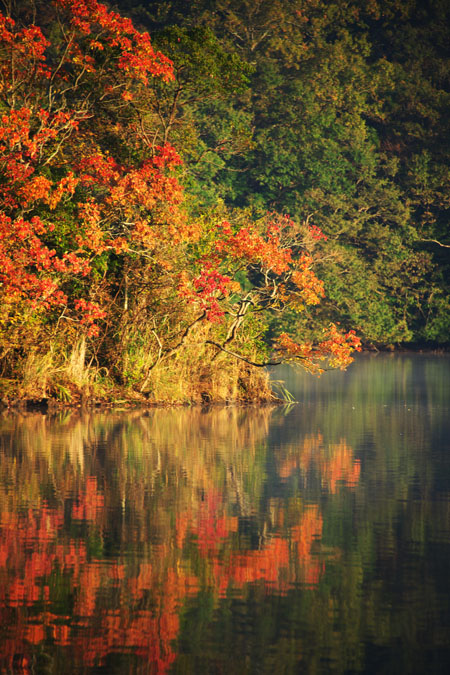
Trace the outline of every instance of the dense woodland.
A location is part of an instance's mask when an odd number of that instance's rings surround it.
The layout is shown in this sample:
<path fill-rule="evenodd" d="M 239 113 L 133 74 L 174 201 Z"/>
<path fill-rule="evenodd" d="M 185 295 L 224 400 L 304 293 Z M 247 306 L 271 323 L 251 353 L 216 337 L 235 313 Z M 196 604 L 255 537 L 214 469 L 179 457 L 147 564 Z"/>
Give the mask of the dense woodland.
<path fill-rule="evenodd" d="M 113 7 L 92 0 L 2 0 L 0 64 L 0 375 L 3 398 L 52 396 L 64 401 L 103 397 L 113 390 L 155 401 L 230 400 L 269 396 L 263 364 L 290 361 L 314 371 L 347 364 L 360 339 L 365 347 L 449 343 L 449 131 L 450 69 L 448 33 L 450 5 L 447 1 L 273 0 L 122 1 Z"/>

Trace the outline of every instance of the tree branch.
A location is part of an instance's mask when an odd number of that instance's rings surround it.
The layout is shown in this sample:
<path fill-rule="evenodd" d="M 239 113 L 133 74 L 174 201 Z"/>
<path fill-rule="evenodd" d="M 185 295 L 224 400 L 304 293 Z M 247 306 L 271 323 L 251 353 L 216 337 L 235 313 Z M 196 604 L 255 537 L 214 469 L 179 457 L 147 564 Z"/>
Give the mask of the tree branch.
<path fill-rule="evenodd" d="M 214 346 L 221 351 L 230 355 L 237 359 L 256 367 L 264 367 L 268 366 L 281 365 L 284 361 L 267 361 L 262 363 L 258 363 L 251 360 L 232 351 L 227 349 L 218 343 L 214 341 L 210 340 L 206 340 L 204 344 L 210 344 Z"/>
<path fill-rule="evenodd" d="M 434 243 L 442 247 L 446 248 L 450 248 L 450 244 L 444 244 L 439 241 L 434 239 L 422 238 L 421 237 L 420 241 Z"/>
<path fill-rule="evenodd" d="M 165 349 L 162 349 L 162 345 L 154 330 L 152 331 L 158 343 L 159 347 L 158 355 L 154 361 L 150 365 L 147 370 L 147 372 L 140 389 L 141 393 L 147 385 L 151 370 L 162 360 L 174 354 L 183 344 L 185 340 L 194 326 L 206 316 L 206 312 L 203 312 L 190 324 L 186 328 L 183 332 L 177 345 L 173 347 Z"/>

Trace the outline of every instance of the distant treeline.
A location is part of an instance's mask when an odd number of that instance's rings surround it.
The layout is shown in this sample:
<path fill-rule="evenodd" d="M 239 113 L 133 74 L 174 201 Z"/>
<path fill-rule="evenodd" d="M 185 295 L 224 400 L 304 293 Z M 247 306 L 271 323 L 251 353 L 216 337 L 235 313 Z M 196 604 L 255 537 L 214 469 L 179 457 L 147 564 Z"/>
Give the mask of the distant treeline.
<path fill-rule="evenodd" d="M 271 209 L 319 227 L 328 238 L 320 242 L 324 253 L 319 275 L 325 284 L 326 298 L 318 312 L 323 321 L 330 319 L 355 329 L 365 342 L 381 345 L 412 341 L 444 343 L 450 340 L 450 225 L 450 3 L 446 0 L 196 0 L 120 0 L 119 7 L 152 34 L 153 43 L 174 61 L 175 78 L 161 111 L 163 126 L 185 159 L 185 184 L 202 208 L 220 198 L 229 206 L 259 214 Z M 303 323 L 296 318 L 291 320 L 304 332 Z"/>

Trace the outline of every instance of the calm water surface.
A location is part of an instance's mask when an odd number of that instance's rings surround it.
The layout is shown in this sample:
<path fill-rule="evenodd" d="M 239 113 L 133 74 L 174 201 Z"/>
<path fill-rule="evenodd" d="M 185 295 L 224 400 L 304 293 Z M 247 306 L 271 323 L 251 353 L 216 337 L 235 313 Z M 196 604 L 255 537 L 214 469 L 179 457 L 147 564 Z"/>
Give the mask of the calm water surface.
<path fill-rule="evenodd" d="M 110 673 L 449 673 L 450 664 L 450 358 L 446 356 L 362 356 L 344 373 L 329 373 L 318 379 L 286 370 L 277 372 L 299 403 L 287 408 L 197 409 L 71 413 L 49 416 L 36 413 L 0 415 L 0 673 Z"/>

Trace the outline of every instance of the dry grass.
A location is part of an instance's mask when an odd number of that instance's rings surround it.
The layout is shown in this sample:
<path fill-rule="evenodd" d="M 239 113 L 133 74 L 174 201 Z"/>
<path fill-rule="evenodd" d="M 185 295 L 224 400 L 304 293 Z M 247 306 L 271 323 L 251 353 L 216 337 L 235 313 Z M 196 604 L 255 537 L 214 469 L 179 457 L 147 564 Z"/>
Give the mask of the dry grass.
<path fill-rule="evenodd" d="M 179 352 L 169 360 L 161 362 L 150 372 L 145 390 L 149 399 L 155 402 L 214 403 L 262 401 L 271 400 L 272 396 L 267 373 L 262 369 L 253 368 L 235 358 L 224 355 L 216 356 L 215 348 L 208 346 L 195 347 L 190 345 Z"/>
<path fill-rule="evenodd" d="M 62 345 L 55 343 L 51 344 L 46 351 L 34 349 L 19 361 L 16 368 L 17 375 L 15 379 L 9 382 L 8 397 L 23 399 L 55 399 L 64 403 L 69 403 L 80 399 L 87 399 L 105 395 L 112 383 L 108 379 L 104 370 L 86 362 L 86 343 L 84 337 L 79 337 L 72 346 Z"/>
<path fill-rule="evenodd" d="M 3 400 L 30 400 L 53 399 L 65 404 L 87 403 L 97 401 L 131 400 L 159 404 L 194 404 L 269 401 L 273 399 L 268 376 L 264 369 L 251 367 L 244 362 L 223 353 L 218 353 L 214 346 L 206 344 L 205 328 L 201 327 L 181 348 L 165 358 L 158 359 L 158 345 L 141 334 L 140 339 L 119 354 L 117 361 L 117 372 L 125 374 L 122 384 L 118 384 L 104 368 L 100 368 L 88 354 L 86 340 L 80 335 L 70 345 L 55 342 L 44 349 L 33 349 L 17 363 L 15 377 L 3 383 Z"/>

